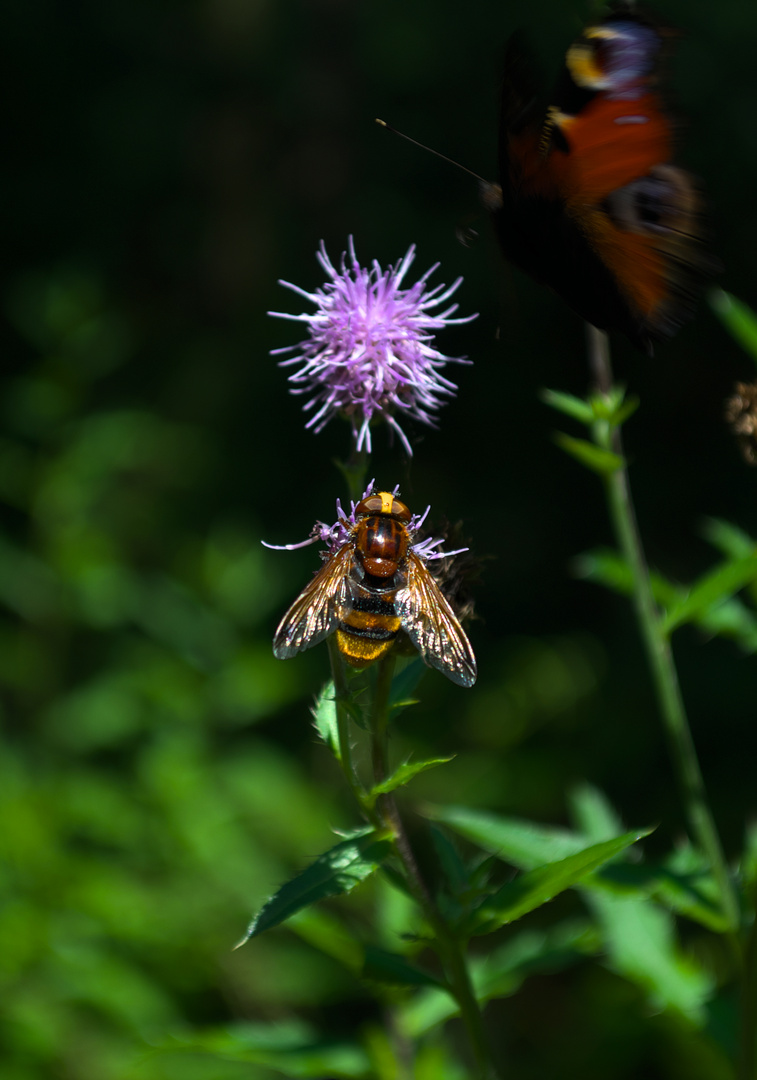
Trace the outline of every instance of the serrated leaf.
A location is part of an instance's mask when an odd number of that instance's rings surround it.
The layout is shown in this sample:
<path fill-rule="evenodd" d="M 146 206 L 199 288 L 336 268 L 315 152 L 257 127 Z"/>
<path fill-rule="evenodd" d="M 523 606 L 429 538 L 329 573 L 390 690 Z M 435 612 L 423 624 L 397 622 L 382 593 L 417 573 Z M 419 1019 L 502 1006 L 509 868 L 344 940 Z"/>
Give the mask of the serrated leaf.
<path fill-rule="evenodd" d="M 757 555 L 754 551 L 749 555 L 723 564 L 703 576 L 690 589 L 685 597 L 668 611 L 662 623 L 663 632 L 669 634 L 677 627 L 686 623 L 698 620 L 757 578 Z"/>
<path fill-rule="evenodd" d="M 560 893 L 573 886 L 638 840 L 650 833 L 651 829 L 628 832 L 609 840 L 594 844 L 577 853 L 527 872 L 501 887 L 497 892 L 483 900 L 477 911 L 472 914 L 470 922 L 470 932 L 479 935 L 489 933 L 519 918 L 551 900 Z"/>
<path fill-rule="evenodd" d="M 387 794 L 406 784 L 420 773 L 453 760 L 453 757 L 429 759 L 417 762 L 406 762 L 402 764 L 386 779 L 370 789 L 369 796 L 372 804 L 379 795 Z"/>
<path fill-rule="evenodd" d="M 322 688 L 311 711 L 317 731 L 321 738 L 332 751 L 337 759 L 341 760 L 339 745 L 336 704 L 334 682 L 329 680 Z"/>
<path fill-rule="evenodd" d="M 712 290 L 709 295 L 711 307 L 734 339 L 757 361 L 757 315 L 745 304 L 730 294 L 722 290 Z"/>
<path fill-rule="evenodd" d="M 589 426 L 595 421 L 595 413 L 590 402 L 563 392 L 548 389 L 544 389 L 540 395 L 542 401 L 549 406 L 560 412 Z"/>
<path fill-rule="evenodd" d="M 625 463 L 623 458 L 588 441 L 574 438 L 563 433 L 555 433 L 554 440 L 557 445 L 575 459 L 588 468 L 600 475 L 607 477 L 623 468 Z"/>
<path fill-rule="evenodd" d="M 444 983 L 433 974 L 411 963 L 402 956 L 369 944 L 365 950 L 362 978 L 392 986 L 432 986 L 444 988 Z"/>
<path fill-rule="evenodd" d="M 240 944 L 283 922 L 299 910 L 328 897 L 347 893 L 377 870 L 393 849 L 388 834 L 378 832 L 370 827 L 355 833 L 316 859 L 309 867 L 279 889 L 264 905 L 252 921 Z"/>

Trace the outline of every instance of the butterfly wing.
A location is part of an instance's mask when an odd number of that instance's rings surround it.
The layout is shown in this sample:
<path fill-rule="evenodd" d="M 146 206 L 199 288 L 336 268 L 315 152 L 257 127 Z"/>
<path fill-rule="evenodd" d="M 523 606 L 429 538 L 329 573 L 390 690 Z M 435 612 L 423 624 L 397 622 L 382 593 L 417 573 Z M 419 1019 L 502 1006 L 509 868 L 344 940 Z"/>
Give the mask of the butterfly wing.
<path fill-rule="evenodd" d="M 352 594 L 350 578 L 354 555 L 352 544 L 347 542 L 328 559 L 293 603 L 279 624 L 273 642 L 273 653 L 279 659 L 286 659 L 321 642 L 335 630 L 338 624 L 352 610 Z"/>
<path fill-rule="evenodd" d="M 700 199 L 691 176 L 671 163 L 673 144 L 671 123 L 654 88 L 665 34 L 646 19 L 619 6 L 605 20 L 588 27 L 568 51 L 565 70 L 550 107 L 538 118 L 521 43 L 514 42 L 507 55 L 508 73 L 504 84 L 500 153 L 502 205 L 493 215 L 503 249 L 512 260 L 560 294 L 582 317 L 599 328 L 624 331 L 634 343 L 651 353 L 653 341 L 671 335 L 693 312 L 694 300 L 712 263 L 701 244 Z"/>
<path fill-rule="evenodd" d="M 406 558 L 405 574 L 406 584 L 395 595 L 394 606 L 404 631 L 429 665 L 440 671 L 456 684 L 469 687 L 475 683 L 477 676 L 476 660 L 469 642 L 450 606 L 421 558 L 410 550 Z"/>

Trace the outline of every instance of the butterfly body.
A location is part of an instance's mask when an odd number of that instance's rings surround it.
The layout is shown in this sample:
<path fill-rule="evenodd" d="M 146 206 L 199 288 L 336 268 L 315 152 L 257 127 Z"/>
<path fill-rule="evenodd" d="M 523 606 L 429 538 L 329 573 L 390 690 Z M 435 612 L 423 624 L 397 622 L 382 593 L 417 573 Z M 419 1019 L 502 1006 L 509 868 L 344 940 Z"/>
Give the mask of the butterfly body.
<path fill-rule="evenodd" d="M 673 126 L 656 89 L 664 34 L 643 17 L 618 4 L 606 18 L 587 28 L 567 52 L 565 69 L 547 112 L 537 110 L 521 43 L 512 41 L 508 54 L 503 96 L 500 160 L 501 198 L 492 213 L 504 254 L 538 280 L 553 288 L 586 320 L 599 328 L 624 332 L 633 342 L 651 353 L 653 341 L 667 337 L 690 316 L 701 279 L 710 262 L 701 244 L 700 200 L 692 177 L 673 163 Z"/>

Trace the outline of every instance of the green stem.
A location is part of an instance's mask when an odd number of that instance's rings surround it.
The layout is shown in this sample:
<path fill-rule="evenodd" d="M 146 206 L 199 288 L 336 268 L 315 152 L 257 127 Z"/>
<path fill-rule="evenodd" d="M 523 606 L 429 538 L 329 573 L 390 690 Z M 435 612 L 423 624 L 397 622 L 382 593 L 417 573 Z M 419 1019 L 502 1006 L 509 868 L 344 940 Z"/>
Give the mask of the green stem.
<path fill-rule="evenodd" d="M 739 1080 L 754 1080 L 757 1075 L 757 918 L 752 925 L 745 944 L 742 977 L 741 1022 L 741 1040 L 738 1076 Z M 753 893 L 752 911 L 757 907 L 757 895 Z"/>
<path fill-rule="evenodd" d="M 443 966 L 449 990 L 457 1003 L 462 1021 L 468 1035 L 480 1080 L 496 1080 L 498 1074 L 492 1062 L 490 1047 L 485 1033 L 481 1011 L 473 988 L 464 953 L 464 945 L 453 933 L 438 909 L 421 874 L 394 798 L 391 794 L 381 796 L 377 803 L 383 822 L 393 831 L 395 851 L 404 869 L 408 888 L 420 907 L 434 935 L 433 945 Z M 377 785 L 387 778 L 387 743 L 390 695 L 395 659 L 390 654 L 379 661 L 371 717 L 371 736 L 374 779 Z"/>
<path fill-rule="evenodd" d="M 722 911 L 732 932 L 739 926 L 738 901 L 708 801 L 683 702 L 669 639 L 663 631 L 660 615 L 654 600 L 649 575 L 635 518 L 626 468 L 624 466 L 607 477 L 606 488 L 610 512 L 618 544 L 631 570 L 633 581 L 633 600 L 645 649 L 652 673 L 659 704 L 684 804 L 693 834 L 708 859 L 719 890 Z M 599 392 L 606 395 L 612 387 L 612 375 L 606 334 L 590 326 L 589 341 L 590 360 Z M 623 447 L 619 428 L 606 422 L 595 424 L 594 437 L 598 445 L 623 457 Z"/>
<path fill-rule="evenodd" d="M 337 461 L 335 462 L 344 477 L 347 484 L 350 498 L 356 502 L 360 499 L 365 489 L 368 457 L 365 447 L 360 450 L 356 449 L 356 441 L 353 435 L 350 455 L 346 462 Z"/>
<path fill-rule="evenodd" d="M 335 692 L 335 699 L 339 753 L 338 761 L 352 795 L 361 810 L 376 829 L 382 829 L 384 825 L 379 814 L 371 804 L 364 787 L 357 774 L 353 763 L 349 729 L 349 715 L 346 704 L 350 695 L 346 677 L 344 661 L 338 648 L 335 635 L 328 637 L 328 646 Z"/>

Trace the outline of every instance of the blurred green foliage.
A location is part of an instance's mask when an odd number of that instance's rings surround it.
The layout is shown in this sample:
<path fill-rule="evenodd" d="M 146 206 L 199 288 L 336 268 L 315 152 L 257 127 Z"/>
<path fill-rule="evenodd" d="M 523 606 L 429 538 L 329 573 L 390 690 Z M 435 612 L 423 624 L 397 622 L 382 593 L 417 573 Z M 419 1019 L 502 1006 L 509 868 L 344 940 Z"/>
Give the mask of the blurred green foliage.
<path fill-rule="evenodd" d="M 320 281 L 313 254 L 321 237 L 335 258 L 354 231 L 359 255 L 391 262 L 417 241 L 421 270 L 439 259 L 444 281 L 465 274 L 460 311 L 482 313 L 474 326 L 450 332 L 444 350 L 474 358 L 437 432 L 420 432 L 412 465 L 378 433 L 377 476 L 418 508 L 463 519 L 487 565 L 472 633 L 482 677 L 470 695 L 426 678 L 419 706 L 401 713 L 393 746 L 397 760 L 457 756 L 413 779 L 413 797 L 559 823 L 567 817 L 565 790 L 585 777 L 603 786 L 626 820 L 661 823 L 647 847 L 667 852 L 683 826 L 631 617 L 619 600 L 570 577 L 571 560 L 609 536 L 595 483 L 551 445 L 552 418 L 536 398 L 541 385 L 582 393 L 586 379 L 581 326 L 556 300 L 503 266 L 488 236 L 468 252 L 456 243 L 454 224 L 478 213 L 470 183 L 372 125 L 375 114 L 489 175 L 495 162 L 496 73 L 503 41 L 524 22 L 549 71 L 587 14 L 588 4 L 386 3 L 379 9 L 343 0 L 164 0 L 160 3 L 30 0 L 7 5 L 3 49 L 9 128 L 2 164 L 4 237 L 0 577 L 0 1056 L 3 1080 L 264 1080 L 279 1076 L 389 1076 L 386 1009 L 405 993 L 364 985 L 354 939 L 394 953 L 413 927 L 403 899 L 376 881 L 235 952 L 231 948 L 268 894 L 332 843 L 330 827 L 355 825 L 326 750 L 318 745 L 306 710 L 328 666 L 322 649 L 281 665 L 269 645 L 277 619 L 311 573 L 315 553 L 267 553 L 258 541 L 297 541 L 345 495 L 329 460 L 345 450 L 336 426 L 314 441 L 267 350 L 295 340 L 263 313 L 284 306 L 277 277 L 311 288 Z M 501 981 L 520 993 L 490 1006 L 490 1024 L 511 1074 L 525 1080 L 566 1072 L 585 1078 L 722 1078 L 734 1023 L 729 996 L 715 994 L 705 1032 L 671 1008 L 650 1017 L 643 990 L 615 973 L 632 962 L 616 952 L 601 966 L 581 902 L 571 894 L 495 940 Z M 705 311 L 651 362 L 618 344 L 617 368 L 642 405 L 626 436 L 639 515 L 651 558 L 671 581 L 694 580 L 712 561 L 697 531 L 702 515 L 735 521 L 755 535 L 754 475 L 742 465 L 719 415 L 732 382 L 752 366 Z M 753 267 L 757 244 L 754 43 L 757 11 L 737 0 L 703 6 L 660 1 L 659 11 L 686 30 L 674 69 L 677 100 L 688 119 L 684 157 L 707 182 L 728 290 L 755 306 Z M 753 804 L 754 659 L 685 629 L 676 648 L 698 745 L 729 854 L 738 853 Z M 412 1030 L 424 1031 L 417 1080 L 462 1080 L 464 1074 L 431 1028 L 428 1011 Z M 696 958 L 710 947 L 694 922 L 681 946 Z M 431 843 L 424 825 L 414 824 L 421 851 Z"/>

